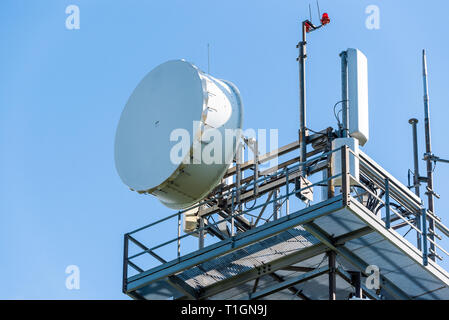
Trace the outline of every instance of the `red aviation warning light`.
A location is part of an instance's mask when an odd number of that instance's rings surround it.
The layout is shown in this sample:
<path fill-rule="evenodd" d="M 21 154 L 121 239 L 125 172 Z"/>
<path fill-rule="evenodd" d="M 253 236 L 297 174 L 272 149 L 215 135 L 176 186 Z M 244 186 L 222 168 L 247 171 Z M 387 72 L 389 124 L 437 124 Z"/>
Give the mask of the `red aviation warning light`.
<path fill-rule="evenodd" d="M 306 20 L 303 22 L 305 30 L 308 33 L 316 30 L 330 23 L 330 19 L 328 13 L 323 13 L 323 14 L 320 19 L 321 24 L 319 26 L 315 26 L 311 20 Z"/>
<path fill-rule="evenodd" d="M 327 13 L 323 13 L 321 20 L 321 24 L 324 25 L 328 24 L 330 23 L 330 19 L 328 14 Z"/>

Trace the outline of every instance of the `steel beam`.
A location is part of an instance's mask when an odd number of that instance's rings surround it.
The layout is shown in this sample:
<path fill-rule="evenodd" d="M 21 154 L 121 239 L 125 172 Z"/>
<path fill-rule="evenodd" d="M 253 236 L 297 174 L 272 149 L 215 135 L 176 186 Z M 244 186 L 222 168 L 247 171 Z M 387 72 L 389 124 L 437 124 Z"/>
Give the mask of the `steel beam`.
<path fill-rule="evenodd" d="M 328 259 L 329 289 L 329 300 L 336 300 L 336 255 L 334 251 L 330 251 L 326 254 L 328 255 Z"/>
<path fill-rule="evenodd" d="M 368 289 L 361 281 L 360 283 L 360 287 L 363 293 L 364 291 L 365 295 L 372 299 L 377 300 L 379 300 L 379 297 L 376 292 L 371 289 Z M 345 271 L 344 269 L 339 266 L 338 268 L 337 266 L 337 272 L 340 277 L 347 282 L 347 283 L 352 284 L 351 277 L 352 278 L 350 273 Z"/>
<path fill-rule="evenodd" d="M 232 288 L 257 278 L 268 273 L 261 274 L 260 268 L 256 267 L 233 277 L 216 283 L 203 289 L 199 296 L 200 299 L 205 299 Z M 318 244 L 308 247 L 289 255 L 270 262 L 270 270 L 273 272 L 282 269 L 287 266 L 300 262 L 324 253 L 329 249 L 323 244 L 318 242 Z"/>
<path fill-rule="evenodd" d="M 259 299 L 265 297 L 282 290 L 286 289 L 295 285 L 312 279 L 328 272 L 330 267 L 325 266 L 324 267 L 318 268 L 314 270 L 290 279 L 284 281 L 257 292 L 249 295 L 248 299 L 252 300 Z"/>
<path fill-rule="evenodd" d="M 197 298 L 197 291 L 185 282 L 180 279 L 177 276 L 173 275 L 167 278 L 167 281 L 174 287 L 179 291 L 183 293 L 187 298 L 192 300 Z"/>
<path fill-rule="evenodd" d="M 278 270 L 286 270 L 307 272 L 311 271 L 309 268 L 294 266 L 296 264 L 316 256 L 323 254 L 329 250 L 328 246 L 322 243 L 319 243 L 310 247 L 297 251 L 292 254 L 270 262 L 270 270 L 274 272 Z M 238 275 L 230 279 L 223 280 L 204 289 L 200 295 L 201 298 L 206 298 L 227 290 L 229 289 L 260 277 L 259 268 L 255 268 Z M 340 236 L 335 239 L 336 244 L 340 245 L 346 242 L 363 236 L 374 231 L 370 228 L 362 228 L 362 229 Z"/>
<path fill-rule="evenodd" d="M 349 262 L 354 266 L 360 271 L 364 273 L 369 264 L 364 261 L 358 257 L 352 252 L 343 246 L 336 246 L 334 239 L 333 239 L 316 225 L 312 223 L 304 224 L 304 228 L 332 250 Z M 385 277 L 380 275 L 381 279 L 382 287 L 394 297 L 401 300 L 409 300 L 410 298 L 406 293 L 401 290 Z"/>
<path fill-rule="evenodd" d="M 302 224 L 312 221 L 317 218 L 338 210 L 342 207 L 341 196 L 336 197 L 298 211 L 294 213 L 263 225 L 257 228 L 242 233 L 213 245 L 207 247 L 153 269 L 128 279 L 128 290 L 134 290 L 149 283 L 192 267 L 209 260 L 251 244 L 273 236 L 281 232 Z"/>
<path fill-rule="evenodd" d="M 310 300 L 310 298 L 309 298 L 302 293 L 302 290 L 299 290 L 297 289 L 293 286 L 287 288 L 292 294 L 302 299 L 303 300 Z M 284 282 L 284 278 L 273 272 L 268 275 L 271 277 L 279 283 Z"/>

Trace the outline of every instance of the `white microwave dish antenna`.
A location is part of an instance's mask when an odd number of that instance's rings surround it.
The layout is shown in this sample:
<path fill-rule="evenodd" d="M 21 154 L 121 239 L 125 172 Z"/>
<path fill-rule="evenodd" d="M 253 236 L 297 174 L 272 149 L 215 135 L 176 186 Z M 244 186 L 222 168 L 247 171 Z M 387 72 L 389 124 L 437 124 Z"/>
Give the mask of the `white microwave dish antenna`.
<path fill-rule="evenodd" d="M 115 165 L 121 180 L 134 191 L 154 195 L 166 206 L 175 209 L 187 208 L 204 198 L 221 180 L 233 160 L 240 139 L 243 117 L 243 109 L 239 91 L 231 82 L 217 79 L 203 72 L 193 65 L 183 60 L 172 60 L 158 66 L 145 76 L 132 93 L 121 115 L 115 137 Z M 211 163 L 198 156 L 216 138 L 205 139 L 210 129 L 220 133 L 223 140 L 220 159 Z M 180 132 L 189 137 L 187 152 L 181 152 L 182 161 L 173 161 L 173 151 L 182 141 Z M 231 147 L 225 143 L 225 129 L 232 129 L 236 134 L 232 139 Z"/>

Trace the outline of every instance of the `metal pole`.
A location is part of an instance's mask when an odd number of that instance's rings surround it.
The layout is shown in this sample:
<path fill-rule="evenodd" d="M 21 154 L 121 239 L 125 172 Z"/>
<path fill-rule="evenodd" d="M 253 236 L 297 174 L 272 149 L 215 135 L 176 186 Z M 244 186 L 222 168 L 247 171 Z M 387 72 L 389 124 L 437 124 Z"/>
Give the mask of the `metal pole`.
<path fill-rule="evenodd" d="M 422 248 L 423 256 L 423 264 L 426 266 L 428 263 L 427 239 L 427 224 L 426 226 L 427 218 L 427 211 L 424 207 L 422 210 L 421 218 L 422 217 L 422 242 L 423 250 Z"/>
<path fill-rule="evenodd" d="M 349 120 L 348 97 L 348 83 L 347 60 L 347 53 L 348 52 L 344 51 L 340 53 L 341 61 L 341 73 L 342 95 L 342 114 L 343 128 L 342 137 L 346 137 L 348 136 L 349 128 Z"/>
<path fill-rule="evenodd" d="M 234 237 L 235 233 L 235 228 L 234 211 L 234 200 L 235 196 L 234 195 L 234 191 L 232 191 L 231 209 L 231 236 Z"/>
<path fill-rule="evenodd" d="M 385 215 L 386 213 L 385 221 L 385 225 L 387 229 L 390 229 L 391 224 L 390 209 L 390 200 L 389 189 L 390 191 L 389 183 L 389 179 L 388 176 L 385 180 Z"/>
<path fill-rule="evenodd" d="M 361 286 L 361 273 L 359 272 L 350 272 L 351 276 L 351 281 L 354 287 L 354 296 L 361 299 L 363 298 L 363 294 Z"/>
<path fill-rule="evenodd" d="M 235 186 L 237 190 L 236 193 L 236 199 L 238 204 L 240 205 L 240 186 L 242 179 L 242 175 L 241 164 L 242 166 L 241 156 L 242 148 L 243 146 L 239 143 L 238 148 L 237 146 L 237 151 L 235 154 Z"/>
<path fill-rule="evenodd" d="M 417 126 L 418 120 L 414 118 L 410 118 L 409 122 L 412 126 L 413 142 L 413 149 L 414 169 L 414 177 L 413 181 L 414 185 L 415 193 L 419 198 L 420 194 L 419 169 L 418 154 L 417 133 Z"/>
<path fill-rule="evenodd" d="M 127 288 L 128 268 L 128 234 L 125 234 L 124 237 L 124 249 L 123 256 L 124 254 L 123 265 L 123 269 L 122 288 L 122 292 L 126 294 Z"/>
<path fill-rule="evenodd" d="M 429 102 L 428 89 L 428 83 L 427 68 L 426 53 L 424 49 L 422 52 L 423 82 L 424 96 L 425 130 L 426 152 L 427 156 L 428 155 L 426 160 L 427 174 L 427 185 L 428 209 L 432 215 L 436 215 L 434 210 L 433 187 L 433 178 L 432 163 L 430 157 L 432 153 L 431 148 L 430 114 Z M 434 223 L 433 219 L 429 219 L 429 238 L 434 241 Z M 435 247 L 433 243 L 430 243 L 430 251 L 435 254 Z M 431 259 L 435 261 L 435 256 L 432 254 Z"/>
<path fill-rule="evenodd" d="M 259 179 L 259 162 L 258 145 L 258 141 L 256 140 L 254 140 L 254 174 L 254 196 L 257 196 L 258 194 L 258 185 L 256 181 Z"/>
<path fill-rule="evenodd" d="M 306 145 L 307 134 L 306 129 L 306 88 L 305 65 L 307 56 L 306 51 L 306 26 L 305 21 L 302 24 L 302 42 L 299 43 L 297 47 L 299 48 L 299 55 L 298 59 L 299 63 L 299 74 L 300 96 L 300 124 L 299 141 L 301 150 L 300 155 L 300 162 L 306 162 L 306 152 L 307 154 Z M 302 169 L 302 175 L 306 177 L 306 165 L 303 165 L 301 169 Z"/>
<path fill-rule="evenodd" d="M 279 194 L 279 189 L 275 189 L 273 194 L 274 198 L 273 199 L 273 220 L 278 220 L 279 216 L 279 200 L 278 202 Z"/>
<path fill-rule="evenodd" d="M 336 300 L 336 255 L 334 251 L 329 251 L 328 254 L 329 274 L 329 300 Z"/>
<path fill-rule="evenodd" d="M 180 240 L 181 234 L 181 213 L 178 212 L 178 232 L 177 249 L 177 256 L 179 260 L 181 253 L 181 238 Z"/>
<path fill-rule="evenodd" d="M 348 206 L 349 202 L 350 190 L 349 167 L 349 154 L 348 147 L 349 146 L 345 145 L 341 147 L 341 167 L 342 165 L 341 174 L 342 172 L 341 181 L 341 193 L 343 198 L 343 202 L 344 206 Z"/>
<path fill-rule="evenodd" d="M 199 227 L 200 231 L 199 232 L 199 249 L 203 249 L 204 247 L 204 218 L 202 217 L 200 217 L 199 222 Z"/>
<path fill-rule="evenodd" d="M 415 193 L 419 198 L 420 196 L 420 187 L 419 176 L 420 178 L 419 169 L 418 153 L 417 132 L 417 126 L 418 120 L 414 118 L 410 118 L 408 122 L 412 125 L 413 145 L 413 149 L 414 171 L 414 177 L 413 181 L 415 192 Z M 421 228 L 420 214 L 417 213 L 416 218 L 416 224 L 418 229 L 420 230 Z M 417 233 L 417 246 L 420 251 L 421 249 L 421 237 L 420 233 Z"/>
<path fill-rule="evenodd" d="M 325 173 L 326 177 L 327 178 L 328 178 L 332 177 L 333 173 L 332 161 L 332 157 L 335 155 L 332 153 L 330 153 L 327 158 L 328 163 L 327 170 Z M 327 195 L 327 199 L 334 197 L 335 192 L 333 180 L 328 180 Z M 331 129 L 327 131 L 328 137 L 328 147 L 327 151 L 333 150 L 332 149 L 332 145 L 331 141 L 332 129 Z"/>

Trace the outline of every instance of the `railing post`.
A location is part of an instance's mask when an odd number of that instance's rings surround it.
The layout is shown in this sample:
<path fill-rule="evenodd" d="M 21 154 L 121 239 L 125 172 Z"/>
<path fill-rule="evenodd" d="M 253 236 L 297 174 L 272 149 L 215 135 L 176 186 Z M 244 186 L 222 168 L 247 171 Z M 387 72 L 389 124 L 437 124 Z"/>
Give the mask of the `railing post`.
<path fill-rule="evenodd" d="M 182 213 L 178 212 L 178 232 L 177 249 L 177 256 L 179 260 L 181 253 L 181 238 L 180 240 L 181 232 L 181 214 Z"/>
<path fill-rule="evenodd" d="M 286 201 L 285 199 L 286 205 L 286 214 L 288 217 L 289 213 L 289 171 L 288 167 L 289 166 L 285 167 L 286 185 Z"/>
<path fill-rule="evenodd" d="M 348 146 L 344 145 L 341 149 L 341 166 L 342 164 L 341 172 L 342 174 L 341 179 L 343 203 L 344 207 L 349 205 L 350 184 L 349 173 L 349 157 Z"/>
<path fill-rule="evenodd" d="M 334 153 L 332 151 L 332 147 L 331 138 L 333 130 L 334 129 L 329 129 L 327 130 L 328 140 L 328 148 L 327 150 L 329 153 L 327 157 L 327 170 L 325 171 L 326 175 L 328 187 L 327 188 L 327 199 L 329 199 L 335 196 L 334 180 L 330 179 L 335 171 L 332 164 L 333 157 L 335 157 Z"/>
<path fill-rule="evenodd" d="M 389 179 L 388 176 L 385 180 L 385 203 L 386 215 L 386 219 L 385 224 L 387 229 L 390 229 L 391 224 L 390 209 L 390 197 L 389 193 L 390 189 L 389 183 Z"/>
<path fill-rule="evenodd" d="M 200 216 L 199 221 L 199 236 L 198 234 L 199 242 L 199 249 L 203 249 L 204 247 L 204 218 Z"/>
<path fill-rule="evenodd" d="M 127 286 L 128 268 L 128 234 L 125 234 L 124 237 L 124 250 L 123 269 L 122 289 L 123 294 L 124 292 L 125 294 L 127 290 Z"/>
<path fill-rule="evenodd" d="M 418 250 L 422 251 L 422 236 L 418 231 L 417 233 L 417 246 Z M 421 230 L 421 216 L 419 212 L 416 215 L 416 227 L 419 229 L 417 230 Z"/>
<path fill-rule="evenodd" d="M 255 140 L 254 145 L 254 174 L 253 180 L 254 178 L 254 196 L 257 196 L 259 191 L 258 188 L 257 180 L 259 179 L 259 161 L 258 146 L 258 142 L 259 141 Z"/>
<path fill-rule="evenodd" d="M 235 230 L 234 232 L 235 227 L 234 216 L 234 192 L 235 192 L 233 189 L 232 193 L 231 210 L 231 236 L 233 237 L 235 234 Z"/>
<path fill-rule="evenodd" d="M 276 221 L 279 217 L 279 205 L 278 201 L 279 193 L 279 189 L 275 189 L 273 193 L 273 221 Z"/>
<path fill-rule="evenodd" d="M 427 238 L 427 210 L 428 209 L 424 208 L 422 210 L 422 235 L 422 239 L 423 243 L 422 244 L 423 260 L 423 264 L 426 266 L 428 263 L 428 254 L 427 249 L 428 251 Z"/>
<path fill-rule="evenodd" d="M 236 160 L 236 176 L 235 174 L 236 180 L 235 186 L 236 188 L 236 201 L 240 212 L 241 210 L 240 193 L 240 189 L 242 177 L 241 166 L 241 158 L 243 147 L 241 144 L 239 144 L 237 150 L 235 158 Z"/>
<path fill-rule="evenodd" d="M 328 254 L 328 258 L 329 272 L 328 276 L 329 286 L 329 300 L 336 300 L 336 253 L 333 251 L 329 251 Z"/>

